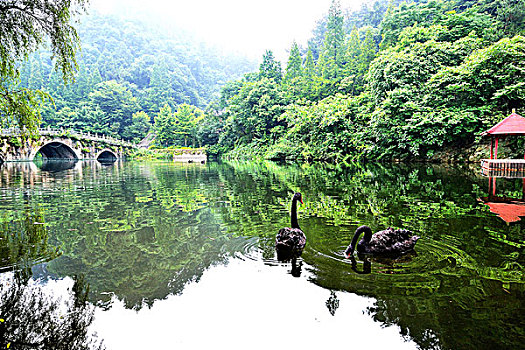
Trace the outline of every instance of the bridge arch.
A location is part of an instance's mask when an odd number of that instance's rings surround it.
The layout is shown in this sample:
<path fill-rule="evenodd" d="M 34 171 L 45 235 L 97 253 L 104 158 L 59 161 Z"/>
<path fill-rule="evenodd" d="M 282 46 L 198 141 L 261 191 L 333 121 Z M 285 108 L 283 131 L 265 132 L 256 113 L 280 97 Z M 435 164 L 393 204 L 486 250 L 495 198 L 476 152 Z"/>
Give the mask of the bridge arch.
<path fill-rule="evenodd" d="M 97 153 L 96 160 L 97 160 L 101 162 L 115 162 L 118 158 L 117 154 L 115 154 L 115 152 L 111 150 L 106 148 Z"/>
<path fill-rule="evenodd" d="M 80 158 L 78 153 L 72 148 L 63 142 L 54 140 L 44 144 L 39 148 L 34 153 L 31 158 L 32 160 L 39 152 L 43 158 L 48 159 L 61 159 L 76 160 Z"/>

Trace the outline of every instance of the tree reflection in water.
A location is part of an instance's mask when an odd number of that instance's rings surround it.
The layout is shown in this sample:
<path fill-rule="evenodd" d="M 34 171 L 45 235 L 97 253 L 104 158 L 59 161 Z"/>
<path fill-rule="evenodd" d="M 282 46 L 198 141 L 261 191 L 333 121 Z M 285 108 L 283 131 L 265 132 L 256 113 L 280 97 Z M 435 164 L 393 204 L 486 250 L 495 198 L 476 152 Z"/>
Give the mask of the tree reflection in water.
<path fill-rule="evenodd" d="M 0 271 L 5 271 L 0 277 L 0 347 L 15 349 L 66 349 L 70 350 L 95 349 L 103 349 L 102 343 L 97 341 L 94 335 L 89 334 L 88 329 L 93 320 L 94 307 L 87 302 L 88 288 L 83 276 L 75 277 L 72 289 L 68 291 L 64 298 L 55 297 L 42 285 L 31 279 L 32 273 L 31 267 L 36 263 L 54 259 L 59 255 L 58 249 L 48 243 L 49 236 L 42 210 L 38 207 L 34 209 L 26 207 L 21 214 L 12 216 L 5 214 L 0 220 Z"/>
<path fill-rule="evenodd" d="M 104 349 L 102 342 L 97 340 L 96 335 L 90 333 L 88 329 L 93 320 L 94 307 L 86 301 L 87 287 L 82 277 L 76 278 L 72 288 L 65 297 L 60 298 L 53 295 L 41 285 L 30 279 L 24 272 L 17 272 L 11 275 L 7 274 L 2 275 L 3 282 L 0 287 L 0 347 L 15 349 L 52 349 L 63 350 Z"/>
<path fill-rule="evenodd" d="M 47 271 L 59 276 L 71 276 L 83 271 L 91 286 L 91 298 L 102 303 L 112 294 L 127 307 L 137 309 L 181 292 L 212 266 L 226 265 L 231 256 L 259 260 L 259 254 L 272 265 L 275 260 L 274 237 L 279 228 L 288 224 L 288 200 L 292 188 L 301 191 L 307 200 L 299 215 L 309 242 L 299 261 L 292 263 L 292 274 L 299 275 L 314 284 L 336 292 L 342 301 L 346 292 L 375 299 L 367 311 L 374 320 L 386 326 L 397 326 L 404 337 L 415 341 L 422 349 L 497 348 L 520 348 L 524 336 L 525 284 L 523 244 L 524 220 L 508 226 L 476 200 L 483 194 L 486 181 L 463 169 L 406 165 L 360 164 L 346 168 L 330 165 L 279 165 L 272 163 L 209 163 L 205 166 L 177 166 L 173 164 L 142 164 L 125 163 L 108 167 L 84 163 L 73 171 L 56 174 L 0 170 L 0 185 L 8 189 L 0 208 L 11 215 L 5 219 L 10 222 L 28 203 L 22 193 L 32 194 L 30 205 L 40 205 L 45 211 L 52 243 L 60 247 L 64 254 L 46 265 Z M 357 256 L 355 261 L 344 259 L 342 254 L 357 226 L 365 223 L 378 230 L 388 227 L 406 227 L 423 235 L 414 253 L 392 261 Z M 31 245 L 26 245 L 28 261 L 48 261 L 55 247 L 45 246 L 46 239 L 37 244 L 38 254 L 34 253 Z M 0 250 L 10 251 L 6 265 L 11 266 L 18 261 L 16 247 L 0 240 Z M 522 181 L 516 186 L 508 182 L 498 189 L 510 198 L 522 190 Z M 336 319 L 345 313 L 347 305 L 343 305 L 335 312 L 336 298 L 330 298 L 326 306 Z M 322 306 L 324 310 L 326 299 L 323 295 Z"/>
<path fill-rule="evenodd" d="M 49 261 L 54 259 L 60 255 L 58 248 L 53 246 L 48 243 L 49 235 L 41 207 L 37 207 L 33 209 L 27 207 L 20 213 L 5 214 L 0 219 L 0 272 L 6 271 L 10 271 L 14 268 L 27 268 L 30 275 L 31 266 L 38 262 Z"/>
<path fill-rule="evenodd" d="M 336 311 L 339 307 L 339 299 L 338 299 L 336 294 L 333 290 L 330 292 L 330 296 L 326 302 L 327 303 L 325 303 L 331 315 L 334 316 Z"/>

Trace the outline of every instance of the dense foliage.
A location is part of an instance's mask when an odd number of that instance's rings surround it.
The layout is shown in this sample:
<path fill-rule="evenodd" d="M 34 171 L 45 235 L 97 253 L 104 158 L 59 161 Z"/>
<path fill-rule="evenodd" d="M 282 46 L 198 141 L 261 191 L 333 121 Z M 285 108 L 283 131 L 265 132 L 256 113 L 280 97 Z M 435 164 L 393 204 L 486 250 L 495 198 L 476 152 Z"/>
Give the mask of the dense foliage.
<path fill-rule="evenodd" d="M 154 121 L 162 119 L 160 116 L 167 107 L 176 113 L 180 106 L 193 105 L 192 109 L 205 107 L 218 94 L 221 85 L 253 69 L 254 65 L 247 58 L 223 54 L 213 48 L 201 45 L 180 29 L 130 19 L 125 21 L 114 16 L 93 14 L 81 17 L 77 28 L 83 47 L 77 58 L 79 68 L 73 84 L 64 85 L 52 67 L 52 63 L 47 52 L 40 52 L 30 56 L 21 69 L 20 87 L 45 91 L 53 98 L 53 103 L 44 104 L 42 112 L 43 126 L 69 128 L 137 141 L 145 137 L 150 130 Z M 181 145 L 188 143 L 191 132 L 185 131 L 186 137 L 174 138 Z M 160 135 L 160 145 L 166 145 L 165 139 L 172 135 Z M 160 126 L 156 126 L 154 131 L 159 132 Z M 185 113 L 181 111 L 176 117 Z"/>
<path fill-rule="evenodd" d="M 93 14 L 83 18 L 78 30 L 84 48 L 78 58 L 79 68 L 75 84 L 64 86 L 46 54 L 32 55 L 20 69 L 19 91 L 41 90 L 53 97 L 54 104 L 46 104 L 42 112 L 44 126 L 73 128 L 137 141 L 154 131 L 156 146 L 207 146 L 209 153 L 227 154 L 231 157 L 254 157 L 340 161 L 359 158 L 390 159 L 431 158 L 441 149 L 463 149 L 480 141 L 475 136 L 516 108 L 519 114 L 525 98 L 525 0 L 484 0 L 476 2 L 465 0 L 403 2 L 380 0 L 355 12 L 343 11 L 338 0 L 334 0 L 327 14 L 316 24 L 306 49 L 292 42 L 288 61 L 283 66 L 269 49 L 264 55 L 258 70 L 232 81 L 253 68 L 250 62 L 234 57 L 225 57 L 201 45 L 197 45 L 178 30 L 164 28 L 156 30 L 144 23 Z"/>
<path fill-rule="evenodd" d="M 219 136 L 210 141 L 211 150 L 219 153 L 228 152 L 231 157 L 258 156 L 269 158 L 318 159 L 336 161 L 364 157 L 378 159 L 399 159 L 432 157 L 436 151 L 446 147 L 464 147 L 472 144 L 479 133 L 516 109 L 522 108 L 525 100 L 525 38 L 525 0 L 514 0 L 503 2 L 486 0 L 479 3 L 458 0 L 403 3 L 399 4 L 377 1 L 370 9 L 365 6 L 359 11 L 344 15 L 338 1 L 333 1 L 327 17 L 319 22 L 306 51 L 292 45 L 288 62 L 282 73 L 270 50 L 265 55 L 258 74 L 248 74 L 241 80 L 230 82 L 223 88 L 220 102 L 207 114 L 216 123 L 204 124 L 219 131 Z"/>
<path fill-rule="evenodd" d="M 32 89 L 25 86 L 18 86 L 17 81 L 20 74 L 20 64 L 41 45 L 49 41 L 50 46 L 56 70 L 61 72 L 63 78 L 66 82 L 71 79 L 76 66 L 75 53 L 79 46 L 79 40 L 76 30 L 70 23 L 71 17 L 85 9 L 86 0 L 61 0 L 53 1 L 31 0 L 20 1 L 16 0 L 3 0 L 0 4 L 0 125 L 17 124 L 30 133 L 34 132 L 40 122 L 40 116 L 38 108 L 39 101 L 48 98 L 46 94 L 38 89 Z"/>

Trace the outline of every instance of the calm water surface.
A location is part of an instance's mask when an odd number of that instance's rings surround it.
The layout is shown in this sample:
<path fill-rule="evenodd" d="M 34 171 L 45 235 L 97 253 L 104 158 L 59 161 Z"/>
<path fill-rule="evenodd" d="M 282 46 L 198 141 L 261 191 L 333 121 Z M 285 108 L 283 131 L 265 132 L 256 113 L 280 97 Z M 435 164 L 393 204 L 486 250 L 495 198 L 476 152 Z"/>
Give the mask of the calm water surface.
<path fill-rule="evenodd" d="M 355 346 L 434 349 L 521 349 L 525 340 L 524 221 L 507 223 L 479 199 L 489 195 L 489 180 L 477 174 L 478 168 L 370 164 L 341 167 L 317 164 L 283 165 L 268 162 L 188 164 L 125 162 L 103 165 L 93 161 L 68 164 L 6 163 L 0 167 L 0 266 L 4 292 L 0 313 L 6 324 L 37 322 L 39 315 L 16 316 L 5 296 L 16 276 L 23 275 L 21 286 L 40 298 L 69 297 L 74 280 L 82 279 L 88 300 L 95 306 L 93 319 L 85 322 L 107 349 L 190 349 L 206 346 L 235 349 L 260 348 Z M 377 232 L 390 226 L 408 228 L 420 236 L 415 253 L 398 259 L 344 258 L 343 253 L 357 227 L 365 223 Z M 305 204 L 299 208 L 299 222 L 308 239 L 306 249 L 296 265 L 276 261 L 273 243 L 278 229 L 289 225 L 290 200 L 294 191 L 301 191 Z M 523 197 L 523 180 L 497 179 L 497 196 Z"/>

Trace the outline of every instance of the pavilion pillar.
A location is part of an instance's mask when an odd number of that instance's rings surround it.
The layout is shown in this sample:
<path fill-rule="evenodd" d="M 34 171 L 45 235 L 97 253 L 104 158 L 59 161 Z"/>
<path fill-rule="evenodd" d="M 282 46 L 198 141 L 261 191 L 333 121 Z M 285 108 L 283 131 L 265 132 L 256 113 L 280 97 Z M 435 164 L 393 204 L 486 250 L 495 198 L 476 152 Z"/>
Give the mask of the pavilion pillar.
<path fill-rule="evenodd" d="M 489 177 L 488 180 L 488 187 L 489 200 L 493 201 L 496 195 L 496 177 Z M 525 185 L 525 178 L 524 180 L 524 187 Z M 524 194 L 525 196 L 525 193 Z"/>
<path fill-rule="evenodd" d="M 494 147 L 494 137 L 492 136 L 491 135 L 490 151 L 490 159 L 493 159 Z"/>
<path fill-rule="evenodd" d="M 498 159 L 498 142 L 499 138 L 497 137 L 496 136 L 495 143 L 495 150 L 494 159 Z"/>

